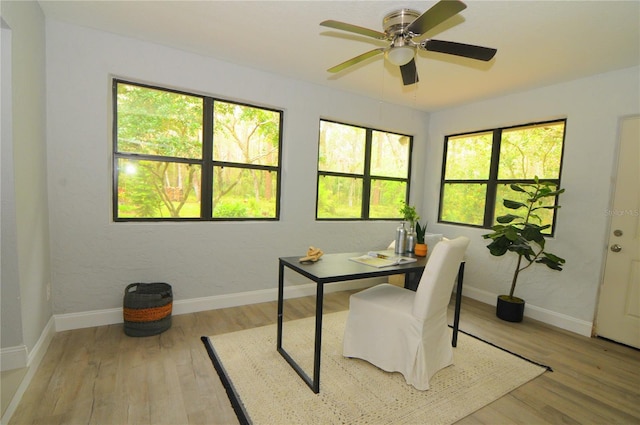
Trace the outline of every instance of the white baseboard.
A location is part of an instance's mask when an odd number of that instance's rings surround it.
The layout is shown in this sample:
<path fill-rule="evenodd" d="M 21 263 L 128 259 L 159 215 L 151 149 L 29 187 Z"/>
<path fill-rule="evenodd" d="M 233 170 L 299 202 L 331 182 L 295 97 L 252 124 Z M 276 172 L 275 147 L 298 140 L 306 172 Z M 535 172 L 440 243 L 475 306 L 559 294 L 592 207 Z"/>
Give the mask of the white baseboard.
<path fill-rule="evenodd" d="M 183 300 L 174 300 L 172 314 L 177 315 L 230 307 L 273 301 L 277 300 L 277 288 L 246 292 Z M 55 332 L 92 327 L 123 323 L 123 308 L 113 308 L 101 310 L 55 315 Z M 324 292 L 329 293 L 339 291 L 365 288 L 380 282 L 380 279 L 364 279 L 324 285 Z M 317 286 L 313 283 L 285 287 L 285 299 L 315 295 Z"/>
<path fill-rule="evenodd" d="M 23 368 L 27 366 L 27 355 L 28 357 L 27 347 L 24 345 L 20 345 L 21 346 L 8 347 L 0 349 L 0 370 L 5 371 Z"/>
<path fill-rule="evenodd" d="M 172 314 L 177 315 L 209 310 L 273 301 L 277 300 L 277 288 L 266 289 L 240 293 L 174 301 Z M 123 322 L 122 308 L 109 309 L 58 315 L 55 316 L 55 332 L 121 323 Z M 525 310 L 525 316 L 581 335 L 591 337 L 592 323 L 578 319 L 529 304 L 527 304 Z M 379 281 L 369 278 L 368 280 L 359 280 L 325 285 L 325 293 L 345 290 L 366 288 Z M 493 294 L 483 290 L 466 286 L 463 290 L 463 295 L 490 305 L 496 305 L 497 294 Z M 316 290 L 316 284 L 311 283 L 300 285 L 285 287 L 285 299 L 314 295 Z"/>
<path fill-rule="evenodd" d="M 8 423 L 27 389 L 41 362 L 55 334 L 54 323 L 53 316 L 47 323 L 38 340 L 31 351 L 27 353 L 27 348 L 24 349 L 26 356 L 26 363 L 27 371 L 12 399 L 1 418 L 0 423 L 4 425 Z"/>
<path fill-rule="evenodd" d="M 527 305 L 525 308 L 525 315 L 531 318 L 559 328 L 587 337 L 592 337 L 593 323 L 586 321 L 574 318 L 570 316 L 548 310 L 532 305 Z"/>
<path fill-rule="evenodd" d="M 114 324 L 123 322 L 123 308 L 111 308 L 113 309 L 96 310 L 92 311 L 54 315 L 56 332 L 100 326 Z"/>
<path fill-rule="evenodd" d="M 570 316 L 555 312 L 527 303 L 524 312 L 524 316 L 584 336 L 591 337 L 593 324 L 594 323 L 570 317 Z M 496 306 L 497 302 L 497 294 L 490 293 L 486 291 L 471 287 L 465 286 L 463 289 L 463 295 L 490 305 Z"/>
<path fill-rule="evenodd" d="M 38 340 L 31 351 L 29 352 L 27 361 L 28 361 L 27 365 L 31 368 L 35 365 L 35 366 L 39 365 L 45 354 L 51 342 L 54 337 L 56 332 L 54 324 L 54 317 L 50 318 L 45 327 Z"/>
<path fill-rule="evenodd" d="M 55 334 L 53 317 L 47 323 L 33 349 L 29 352 L 26 345 L 22 345 L 13 347 L 9 347 L 0 349 L 0 370 L 5 371 L 29 367 L 40 362 L 44 355 L 52 339 Z"/>

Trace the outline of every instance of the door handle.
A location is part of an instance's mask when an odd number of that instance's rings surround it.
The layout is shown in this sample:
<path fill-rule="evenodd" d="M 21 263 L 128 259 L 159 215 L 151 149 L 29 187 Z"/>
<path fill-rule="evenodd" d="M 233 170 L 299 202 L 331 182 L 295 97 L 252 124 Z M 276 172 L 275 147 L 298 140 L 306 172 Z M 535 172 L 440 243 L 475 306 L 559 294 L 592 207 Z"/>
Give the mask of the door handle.
<path fill-rule="evenodd" d="M 623 249 L 622 248 L 619 244 L 615 244 L 610 247 L 611 251 L 615 252 L 619 252 Z"/>

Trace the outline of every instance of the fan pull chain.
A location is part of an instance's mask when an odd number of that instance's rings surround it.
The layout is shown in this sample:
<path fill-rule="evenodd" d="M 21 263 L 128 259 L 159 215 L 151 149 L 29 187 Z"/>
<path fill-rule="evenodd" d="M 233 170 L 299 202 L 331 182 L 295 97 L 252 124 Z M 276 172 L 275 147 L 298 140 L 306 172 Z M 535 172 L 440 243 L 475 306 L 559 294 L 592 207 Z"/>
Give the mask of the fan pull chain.
<path fill-rule="evenodd" d="M 379 106 L 379 116 L 378 121 L 381 122 L 382 120 L 383 114 L 384 94 L 385 74 L 385 70 L 384 63 L 383 61 L 381 68 L 380 66 L 381 72 L 381 88 Z"/>

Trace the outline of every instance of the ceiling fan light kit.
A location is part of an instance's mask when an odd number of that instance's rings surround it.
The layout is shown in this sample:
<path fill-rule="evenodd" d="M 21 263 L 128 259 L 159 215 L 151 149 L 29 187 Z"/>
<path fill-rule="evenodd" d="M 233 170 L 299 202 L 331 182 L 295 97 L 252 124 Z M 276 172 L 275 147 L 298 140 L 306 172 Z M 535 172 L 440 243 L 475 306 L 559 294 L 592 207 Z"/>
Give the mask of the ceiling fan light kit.
<path fill-rule="evenodd" d="M 417 49 L 459 56 L 477 60 L 488 61 L 494 57 L 497 49 L 454 42 L 429 39 L 417 42 L 413 41 L 413 37 L 419 37 L 434 27 L 447 20 L 466 8 L 465 4 L 458 0 L 441 0 L 422 14 L 412 9 L 401 9 L 387 14 L 383 19 L 383 32 L 378 31 L 338 21 L 331 20 L 323 21 L 319 25 L 327 27 L 350 32 L 376 39 L 390 41 L 389 46 L 385 48 L 378 48 L 359 55 L 333 67 L 328 69 L 328 72 L 336 73 L 383 52 L 385 58 L 392 64 L 400 67 L 404 86 L 419 82 L 415 61 L 415 56 Z"/>
<path fill-rule="evenodd" d="M 400 46 L 390 49 L 385 52 L 385 56 L 390 63 L 397 66 L 401 66 L 406 64 L 410 62 L 414 58 L 415 52 L 415 47 L 404 45 L 406 46 Z"/>

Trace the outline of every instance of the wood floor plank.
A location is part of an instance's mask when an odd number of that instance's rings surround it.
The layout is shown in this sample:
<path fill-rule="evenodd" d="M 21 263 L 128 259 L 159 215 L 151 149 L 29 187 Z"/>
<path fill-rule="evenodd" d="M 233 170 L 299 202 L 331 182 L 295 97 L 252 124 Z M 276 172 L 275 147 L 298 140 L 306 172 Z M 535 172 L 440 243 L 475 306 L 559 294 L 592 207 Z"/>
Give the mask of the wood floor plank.
<path fill-rule="evenodd" d="M 542 424 L 549 423 L 548 421 L 549 417 L 544 415 L 537 409 L 530 409 L 530 404 L 522 401 L 522 399 L 513 395 L 519 390 L 516 390 L 511 393 L 490 404 L 492 415 L 499 414 L 502 419 L 499 423 L 510 424 L 516 423 L 535 424 Z M 488 421 L 493 424 L 498 423 L 493 419 L 489 418 Z"/>
<path fill-rule="evenodd" d="M 135 339 L 124 335 L 121 324 L 62 332 L 55 335 L 39 368 L 8 425 L 41 424 L 97 424 L 101 425 L 144 424 L 238 424 L 225 391 L 200 340 L 201 336 L 214 335 L 273 324 L 276 320 L 276 302 L 272 302 L 182 315 L 172 317 L 172 328 L 159 335 Z M 640 351 L 604 340 L 584 337 L 526 318 L 522 323 L 507 323 L 496 318 L 494 307 L 464 297 L 461 318 L 461 329 L 523 356 L 552 367 L 554 371 L 548 372 L 461 420 L 459 424 L 640 424 Z M 289 300 L 285 304 L 285 321 L 313 316 L 315 306 L 315 296 Z M 324 313 L 348 309 L 348 297 L 353 291 L 325 294 Z M 449 320 L 454 316 L 450 305 Z"/>

